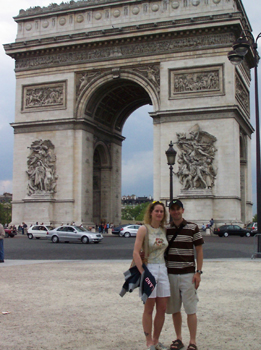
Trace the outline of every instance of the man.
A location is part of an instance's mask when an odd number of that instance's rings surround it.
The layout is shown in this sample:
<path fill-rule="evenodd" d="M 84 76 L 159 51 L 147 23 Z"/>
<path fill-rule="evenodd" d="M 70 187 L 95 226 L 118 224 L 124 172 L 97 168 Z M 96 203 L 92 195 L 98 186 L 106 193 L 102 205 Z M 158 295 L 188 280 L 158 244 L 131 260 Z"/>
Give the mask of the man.
<path fill-rule="evenodd" d="M 172 315 L 174 327 L 176 334 L 176 340 L 173 341 L 169 350 L 183 349 L 184 345 L 182 341 L 182 327 L 181 304 L 183 303 L 184 308 L 187 315 L 187 320 L 190 336 L 190 343 L 186 350 L 197 350 L 196 342 L 197 320 L 196 312 L 198 299 L 196 291 L 200 285 L 203 262 L 203 246 L 204 242 L 198 227 L 196 224 L 187 221 L 183 219 L 183 215 L 184 211 L 183 204 L 179 199 L 173 199 L 169 205 L 169 210 L 172 220 L 170 227 L 167 230 L 167 237 L 170 247 L 168 251 L 167 265 L 171 291 L 171 296 L 169 299 L 166 312 Z M 178 232 L 177 236 L 174 241 L 170 242 L 172 237 Z M 195 267 L 194 246 L 196 253 L 196 265 Z"/>
<path fill-rule="evenodd" d="M 0 222 L 0 263 L 4 263 L 4 243 L 5 231 L 2 224 Z"/>

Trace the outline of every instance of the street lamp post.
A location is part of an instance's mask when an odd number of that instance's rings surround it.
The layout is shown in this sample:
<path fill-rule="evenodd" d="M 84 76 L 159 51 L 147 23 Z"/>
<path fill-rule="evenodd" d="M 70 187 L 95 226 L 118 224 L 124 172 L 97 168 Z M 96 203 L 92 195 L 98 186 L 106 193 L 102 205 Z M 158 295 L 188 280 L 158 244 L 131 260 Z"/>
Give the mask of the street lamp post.
<path fill-rule="evenodd" d="M 257 48 L 257 41 L 261 36 L 260 32 L 256 39 L 255 39 L 250 31 L 244 30 L 241 34 L 239 39 L 232 45 L 233 51 L 228 52 L 228 58 L 232 64 L 236 65 L 241 63 L 243 60 L 245 55 L 251 50 L 253 50 L 254 56 L 254 65 L 255 87 L 255 110 L 256 132 L 256 178 L 257 212 L 257 233 L 261 233 L 261 185 L 260 152 L 260 134 L 259 111 L 258 84 L 258 74 L 257 70 L 259 59 Z M 257 246 L 257 252 L 261 254 L 261 235 L 258 235 Z"/>
<path fill-rule="evenodd" d="M 172 141 L 170 141 L 169 148 L 165 153 L 167 158 L 167 164 L 169 165 L 170 175 L 170 201 L 174 200 L 173 199 L 173 167 L 175 163 L 176 153 L 177 155 L 177 153 L 173 147 L 173 145 Z"/>

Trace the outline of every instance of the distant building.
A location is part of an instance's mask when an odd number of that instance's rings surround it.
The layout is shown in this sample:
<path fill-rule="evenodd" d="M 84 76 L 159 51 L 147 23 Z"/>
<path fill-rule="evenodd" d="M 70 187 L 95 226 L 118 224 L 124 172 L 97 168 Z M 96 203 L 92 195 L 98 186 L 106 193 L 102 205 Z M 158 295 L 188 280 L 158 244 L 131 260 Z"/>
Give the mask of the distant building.
<path fill-rule="evenodd" d="M 152 202 L 153 200 L 153 199 L 150 195 L 149 197 L 145 196 L 141 197 L 137 197 L 137 196 L 133 194 L 131 195 L 127 195 L 129 196 L 123 195 L 122 198 L 122 204 L 123 206 L 128 205 L 133 205 L 133 206 L 144 203 L 148 202 Z"/>
<path fill-rule="evenodd" d="M 4 192 L 1 196 L 0 194 L 0 203 L 2 203 L 11 202 L 12 200 L 12 194 L 10 193 L 5 192 L 5 194 Z"/>

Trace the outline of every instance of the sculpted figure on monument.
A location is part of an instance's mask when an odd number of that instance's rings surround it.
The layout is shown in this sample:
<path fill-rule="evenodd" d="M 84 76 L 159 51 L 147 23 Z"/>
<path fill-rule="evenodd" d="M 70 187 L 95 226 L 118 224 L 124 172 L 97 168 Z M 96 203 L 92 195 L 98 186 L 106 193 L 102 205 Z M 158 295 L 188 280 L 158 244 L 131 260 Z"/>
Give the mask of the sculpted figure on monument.
<path fill-rule="evenodd" d="M 195 91 L 214 90 L 218 90 L 219 88 L 219 75 L 218 71 L 214 71 L 212 72 L 203 73 L 183 74 L 178 74 L 175 78 L 174 87 L 175 87 L 174 91 L 176 92 Z"/>
<path fill-rule="evenodd" d="M 190 132 L 188 136 L 184 133 L 177 133 L 178 140 L 177 143 L 180 150 L 178 161 L 179 167 L 177 174 L 180 182 L 185 190 L 192 189 L 211 189 L 214 185 L 217 172 L 214 167 L 213 163 L 217 149 L 214 145 L 217 139 L 212 135 L 207 132 L 201 130 L 198 125 L 195 125 Z"/>
<path fill-rule="evenodd" d="M 35 107 L 50 106 L 63 104 L 63 87 L 61 86 L 57 86 L 55 87 L 47 87 L 31 88 L 33 89 L 28 88 L 26 91 L 26 100 L 25 104 L 26 104 L 25 108 Z"/>
<path fill-rule="evenodd" d="M 56 157 L 54 151 L 54 146 L 50 140 L 36 140 L 28 148 L 32 151 L 28 157 L 27 164 L 28 168 L 27 172 L 28 178 L 28 195 L 30 196 L 33 194 L 48 194 L 55 193 L 56 183 L 58 177 L 56 174 Z"/>

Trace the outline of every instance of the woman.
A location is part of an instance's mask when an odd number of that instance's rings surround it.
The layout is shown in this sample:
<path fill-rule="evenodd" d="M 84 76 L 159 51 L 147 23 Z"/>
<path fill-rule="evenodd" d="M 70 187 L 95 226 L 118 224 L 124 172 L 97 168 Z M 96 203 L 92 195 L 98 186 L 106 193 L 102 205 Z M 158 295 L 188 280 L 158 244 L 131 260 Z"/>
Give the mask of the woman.
<path fill-rule="evenodd" d="M 148 233 L 149 248 L 148 251 L 148 261 L 147 266 L 149 270 L 153 275 L 157 282 L 156 286 L 152 293 L 145 303 L 142 322 L 148 350 L 159 350 L 168 349 L 158 342 L 165 318 L 165 312 L 168 298 L 170 295 L 170 290 L 168 276 L 164 258 L 164 252 L 168 245 L 164 225 L 166 221 L 166 212 L 164 204 L 159 201 L 155 201 L 150 203 L 145 213 L 144 220 L 145 225 L 141 226 L 138 230 L 134 247 L 133 258 L 136 265 L 141 274 L 142 272 L 143 274 L 142 261 L 140 254 L 146 234 Z M 154 320 L 154 331 L 152 336 L 152 319 L 153 309 L 156 304 L 156 314 Z"/>

